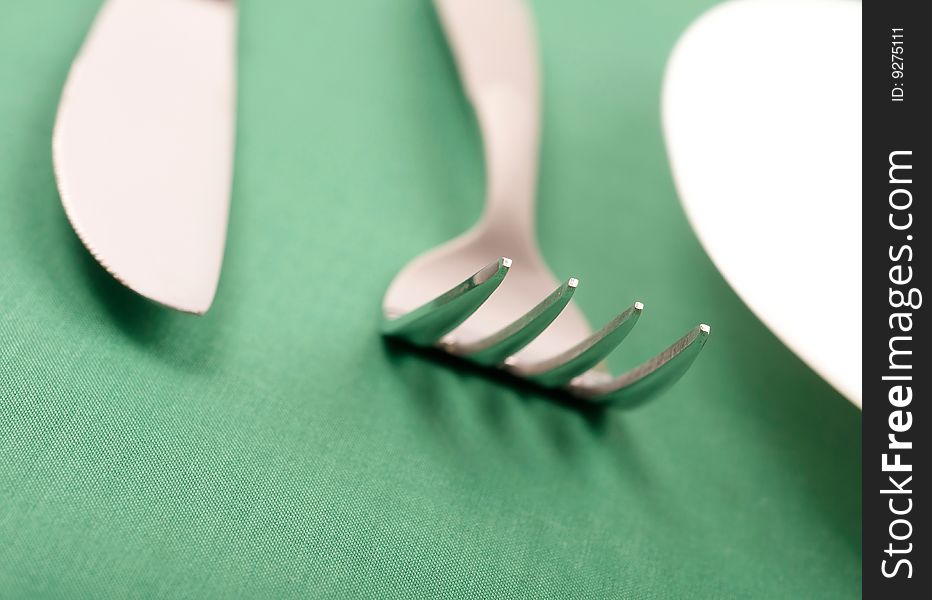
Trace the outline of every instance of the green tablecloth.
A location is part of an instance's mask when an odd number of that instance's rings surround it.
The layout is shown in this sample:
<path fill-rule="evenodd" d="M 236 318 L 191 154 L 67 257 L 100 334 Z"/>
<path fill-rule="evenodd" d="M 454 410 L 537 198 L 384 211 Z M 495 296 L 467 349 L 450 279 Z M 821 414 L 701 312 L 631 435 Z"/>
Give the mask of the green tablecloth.
<path fill-rule="evenodd" d="M 679 208 L 666 162 L 657 110 L 665 57 L 686 25 L 711 4 L 710 0 L 534 1 L 543 52 L 545 105 L 539 223 L 545 255 L 558 273 L 582 279 L 577 301 L 596 323 L 638 298 L 648 305 L 636 331 L 610 361 L 616 371 L 644 358 L 702 319 L 714 328 L 705 352 L 677 387 L 654 403 L 632 412 L 582 413 L 537 395 L 389 347 L 377 335 L 380 297 L 395 272 L 411 257 L 468 227 L 480 211 L 484 184 L 479 139 L 431 6 L 426 0 L 349 2 L 241 2 L 237 168 L 226 259 L 216 304 L 204 319 L 174 314 L 143 301 L 107 277 L 81 246 L 64 218 L 52 176 L 49 142 L 60 86 L 99 3 L 94 0 L 7 0 L 0 16 L 0 597 L 313 597 L 490 598 L 853 597 L 860 593 L 860 414 L 780 344 L 739 301 L 705 256 Z"/>

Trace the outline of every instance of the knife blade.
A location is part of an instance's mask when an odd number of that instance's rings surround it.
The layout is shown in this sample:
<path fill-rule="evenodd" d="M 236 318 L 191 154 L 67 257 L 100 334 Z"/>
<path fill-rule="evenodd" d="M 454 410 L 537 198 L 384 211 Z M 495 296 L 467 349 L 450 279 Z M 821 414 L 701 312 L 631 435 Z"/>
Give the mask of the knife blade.
<path fill-rule="evenodd" d="M 203 315 L 211 305 L 217 289 L 224 252 L 232 175 L 235 120 L 235 63 L 236 7 L 234 0 L 106 0 L 73 64 L 63 89 L 52 140 L 53 166 L 62 204 L 75 232 L 96 260 L 119 281 L 141 295 L 170 308 Z"/>

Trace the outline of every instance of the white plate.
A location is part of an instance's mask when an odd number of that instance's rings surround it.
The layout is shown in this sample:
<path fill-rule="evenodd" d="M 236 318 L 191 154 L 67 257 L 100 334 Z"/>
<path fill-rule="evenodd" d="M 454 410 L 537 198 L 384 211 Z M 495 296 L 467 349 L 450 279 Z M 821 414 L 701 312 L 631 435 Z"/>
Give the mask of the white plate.
<path fill-rule="evenodd" d="M 717 267 L 748 306 L 783 342 L 855 405 L 861 407 L 861 4 L 850 0 L 734 0 L 710 10 L 692 25 L 677 44 L 666 70 L 661 110 L 667 147 L 678 192 L 694 229 Z"/>

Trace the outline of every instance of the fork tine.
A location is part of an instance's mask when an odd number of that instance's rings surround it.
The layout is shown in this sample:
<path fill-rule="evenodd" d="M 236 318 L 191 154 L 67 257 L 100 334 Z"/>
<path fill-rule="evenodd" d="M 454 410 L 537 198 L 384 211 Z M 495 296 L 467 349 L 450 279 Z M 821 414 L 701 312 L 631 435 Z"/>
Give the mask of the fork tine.
<path fill-rule="evenodd" d="M 382 334 L 398 337 L 419 345 L 432 345 L 468 318 L 498 287 L 507 273 L 512 263 L 510 258 L 503 257 L 489 264 L 461 283 L 446 292 L 411 311 L 395 318 L 387 316 L 382 320 Z"/>
<path fill-rule="evenodd" d="M 512 374 L 532 380 L 543 386 L 554 387 L 565 385 L 578 375 L 587 371 L 596 365 L 615 349 L 631 331 L 637 322 L 645 306 L 640 301 L 635 303 L 606 324 L 602 329 L 566 351 L 554 357 L 536 363 L 524 364 L 506 361 L 509 370 Z"/>
<path fill-rule="evenodd" d="M 598 403 L 606 403 L 622 405 L 629 407 L 639 405 L 676 382 L 688 369 L 698 355 L 705 344 L 710 333 L 709 325 L 700 324 L 662 352 L 641 365 L 615 378 L 605 381 L 597 381 L 597 374 L 585 374 L 573 381 L 567 388 L 577 397 Z"/>
<path fill-rule="evenodd" d="M 451 343 L 447 348 L 452 353 L 466 357 L 479 364 L 489 366 L 500 364 L 508 357 L 514 354 L 538 337 L 562 311 L 572 297 L 578 285 L 578 280 L 574 278 L 569 279 L 528 312 L 497 332 L 477 341 L 466 344 Z"/>

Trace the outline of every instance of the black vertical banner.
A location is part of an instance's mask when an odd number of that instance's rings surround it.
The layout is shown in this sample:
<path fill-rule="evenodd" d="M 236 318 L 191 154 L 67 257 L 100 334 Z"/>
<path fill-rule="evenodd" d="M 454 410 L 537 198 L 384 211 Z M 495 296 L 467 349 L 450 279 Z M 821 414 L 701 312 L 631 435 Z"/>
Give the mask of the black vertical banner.
<path fill-rule="evenodd" d="M 932 23 L 925 2 L 900 0 L 866 0 L 863 4 L 863 156 L 863 374 L 862 454 L 863 530 L 862 573 L 864 598 L 927 598 L 932 581 L 928 565 L 932 535 L 926 527 L 930 498 L 919 490 L 929 488 L 929 464 L 932 439 L 927 403 L 932 391 L 932 366 L 927 348 L 932 342 L 924 296 L 930 276 L 928 203 L 932 202 L 932 98 L 929 81 L 932 76 Z"/>

